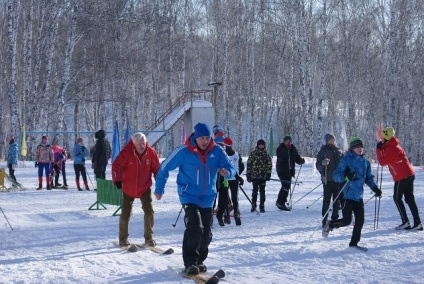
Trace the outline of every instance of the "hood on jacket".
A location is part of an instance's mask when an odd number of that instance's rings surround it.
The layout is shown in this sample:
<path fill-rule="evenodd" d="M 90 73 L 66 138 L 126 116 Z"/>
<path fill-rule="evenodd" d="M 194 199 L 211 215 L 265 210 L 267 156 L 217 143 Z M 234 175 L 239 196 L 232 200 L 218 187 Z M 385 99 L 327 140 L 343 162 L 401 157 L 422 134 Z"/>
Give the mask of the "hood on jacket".
<path fill-rule="evenodd" d="M 105 138 L 106 134 L 104 130 L 100 130 L 95 133 L 95 138 L 98 139 Z"/>

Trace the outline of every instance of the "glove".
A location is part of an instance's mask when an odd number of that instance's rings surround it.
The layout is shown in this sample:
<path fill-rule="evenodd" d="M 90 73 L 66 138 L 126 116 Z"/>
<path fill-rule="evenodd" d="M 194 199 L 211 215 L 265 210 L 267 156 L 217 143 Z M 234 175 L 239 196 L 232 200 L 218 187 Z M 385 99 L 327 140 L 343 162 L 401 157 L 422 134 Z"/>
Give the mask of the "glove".
<path fill-rule="evenodd" d="M 244 179 L 242 177 L 238 176 L 237 179 L 239 183 L 240 186 L 241 184 L 241 187 L 244 183 Z"/>
<path fill-rule="evenodd" d="M 322 166 L 328 166 L 330 161 L 330 159 L 326 158 L 322 161 Z"/>
<path fill-rule="evenodd" d="M 344 175 L 345 179 L 347 178 L 349 180 L 353 180 L 355 176 L 355 173 L 350 171 L 350 170 L 349 166 L 348 168 L 346 168 Z"/>
<path fill-rule="evenodd" d="M 35 167 L 38 167 L 38 162 L 35 162 Z"/>
<path fill-rule="evenodd" d="M 305 160 L 306 159 L 302 158 L 300 163 L 301 165 L 305 164 Z"/>
<path fill-rule="evenodd" d="M 269 173 L 267 174 L 266 175 L 266 181 L 270 181 L 271 177 L 271 174 Z"/>
<path fill-rule="evenodd" d="M 115 185 L 118 189 L 122 189 L 122 182 L 121 181 L 117 181 L 116 183 L 115 181 Z"/>
<path fill-rule="evenodd" d="M 246 176 L 247 180 L 250 184 L 252 180 L 251 179 L 251 175 L 249 174 L 247 175 Z"/>
<path fill-rule="evenodd" d="M 380 142 L 378 142 L 376 147 L 379 149 L 382 149 L 383 143 L 381 140 Z"/>
<path fill-rule="evenodd" d="M 381 198 L 382 193 L 381 189 L 380 189 L 376 186 L 375 185 L 372 189 L 372 190 L 375 194 L 375 197 L 377 197 Z"/>

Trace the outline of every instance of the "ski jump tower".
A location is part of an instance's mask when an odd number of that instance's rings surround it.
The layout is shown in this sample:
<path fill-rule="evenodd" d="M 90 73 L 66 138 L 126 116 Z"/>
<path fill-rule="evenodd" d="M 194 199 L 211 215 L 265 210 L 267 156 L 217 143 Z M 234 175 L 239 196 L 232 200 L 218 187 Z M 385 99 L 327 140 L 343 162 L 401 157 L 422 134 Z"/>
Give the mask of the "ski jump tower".
<path fill-rule="evenodd" d="M 194 90 L 183 93 L 174 104 L 159 117 L 148 129 L 147 140 L 151 146 L 158 142 L 161 137 L 174 125 L 182 118 L 184 119 L 184 128 L 188 136 L 194 130 L 194 126 L 199 122 L 207 123 L 212 127 L 215 123 L 215 110 L 214 105 L 209 101 L 215 101 L 216 87 L 222 83 L 214 83 L 209 85 L 215 88 L 212 90 Z"/>

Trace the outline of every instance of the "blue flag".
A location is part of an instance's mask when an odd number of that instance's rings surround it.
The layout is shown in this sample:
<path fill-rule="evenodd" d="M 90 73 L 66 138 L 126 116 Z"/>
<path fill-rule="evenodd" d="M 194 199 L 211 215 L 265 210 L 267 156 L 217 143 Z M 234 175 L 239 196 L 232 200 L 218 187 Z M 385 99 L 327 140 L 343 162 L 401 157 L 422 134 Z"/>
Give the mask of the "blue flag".
<path fill-rule="evenodd" d="M 112 152 L 112 159 L 111 161 L 113 162 L 119 153 L 120 151 L 120 145 L 119 130 L 118 121 L 116 121 L 114 130 Z"/>
<path fill-rule="evenodd" d="M 127 144 L 129 141 L 131 137 L 130 133 L 129 124 L 127 121 L 127 126 L 125 134 L 125 143 Z"/>

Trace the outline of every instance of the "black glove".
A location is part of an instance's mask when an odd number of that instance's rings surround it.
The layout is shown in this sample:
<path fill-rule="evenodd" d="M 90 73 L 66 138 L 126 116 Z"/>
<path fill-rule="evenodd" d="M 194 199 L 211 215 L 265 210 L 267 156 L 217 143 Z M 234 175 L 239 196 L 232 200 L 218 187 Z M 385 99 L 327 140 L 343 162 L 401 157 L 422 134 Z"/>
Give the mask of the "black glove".
<path fill-rule="evenodd" d="M 116 183 L 115 181 L 115 185 L 118 189 L 122 189 L 122 182 L 121 181 L 117 181 Z"/>
<path fill-rule="evenodd" d="M 270 181 L 271 179 L 271 174 L 269 173 L 267 174 L 266 175 L 266 181 Z"/>
<path fill-rule="evenodd" d="M 382 193 L 381 189 L 380 189 L 376 186 L 375 185 L 372 189 L 372 190 L 375 194 L 375 197 L 381 197 Z"/>
<path fill-rule="evenodd" d="M 248 174 L 246 176 L 248 182 L 251 183 L 252 179 L 251 181 L 251 176 L 252 175 Z"/>
<path fill-rule="evenodd" d="M 301 165 L 305 164 L 305 159 L 303 157 L 300 162 Z"/>
<path fill-rule="evenodd" d="M 239 185 L 243 186 L 242 185 L 244 184 L 244 180 L 241 176 L 237 176 L 237 181 L 238 179 Z"/>
<path fill-rule="evenodd" d="M 38 167 L 38 162 L 35 162 L 35 167 Z"/>
<path fill-rule="evenodd" d="M 380 142 L 378 142 L 376 147 L 379 149 L 382 149 L 383 143 L 381 140 Z"/>
<path fill-rule="evenodd" d="M 350 169 L 351 168 L 347 167 L 344 174 L 344 177 L 348 179 L 349 180 L 353 180 L 355 176 L 355 173 L 350 171 Z"/>

